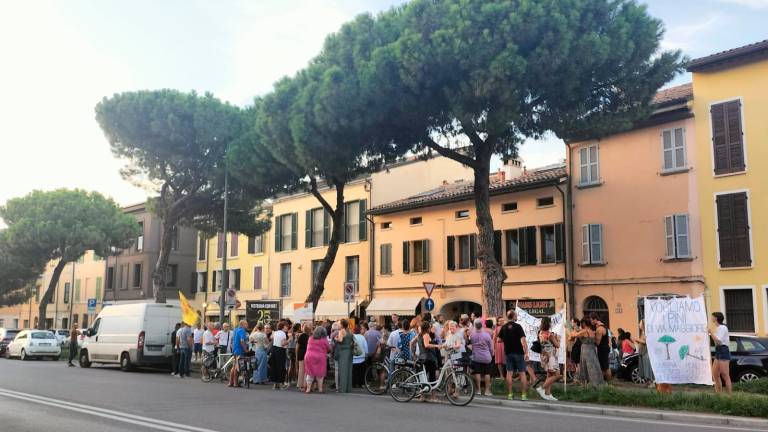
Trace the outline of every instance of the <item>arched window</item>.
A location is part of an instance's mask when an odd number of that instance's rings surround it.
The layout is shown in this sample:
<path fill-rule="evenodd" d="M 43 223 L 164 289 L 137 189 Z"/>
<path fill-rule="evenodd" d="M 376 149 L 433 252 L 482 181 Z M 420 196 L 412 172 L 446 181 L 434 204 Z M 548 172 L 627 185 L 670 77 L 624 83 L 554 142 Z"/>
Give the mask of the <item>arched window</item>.
<path fill-rule="evenodd" d="M 604 323 L 607 328 L 610 328 L 609 317 L 609 311 L 607 303 L 601 297 L 597 296 L 590 296 L 585 299 L 583 308 L 585 316 L 589 316 L 592 313 L 596 313 L 601 321 Z"/>

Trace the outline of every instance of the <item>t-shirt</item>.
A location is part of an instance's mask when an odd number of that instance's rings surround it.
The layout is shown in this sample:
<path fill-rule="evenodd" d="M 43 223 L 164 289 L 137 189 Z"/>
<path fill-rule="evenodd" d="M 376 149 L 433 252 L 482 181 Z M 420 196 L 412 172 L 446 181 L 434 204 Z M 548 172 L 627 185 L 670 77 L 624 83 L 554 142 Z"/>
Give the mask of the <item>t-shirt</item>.
<path fill-rule="evenodd" d="M 287 337 L 286 333 L 281 330 L 279 330 L 273 333 L 273 347 L 282 348 L 286 348 L 283 343 L 286 341 Z"/>
<path fill-rule="evenodd" d="M 387 341 L 387 344 L 390 348 L 397 348 L 400 340 L 400 335 L 403 331 L 399 329 L 390 333 L 389 337 Z M 390 350 L 390 358 L 393 359 L 396 357 L 396 353 L 394 349 Z"/>
<path fill-rule="evenodd" d="M 193 343 L 198 344 L 198 343 L 202 343 L 202 339 L 203 331 L 202 329 L 197 329 L 197 328 L 193 330 Z"/>
<path fill-rule="evenodd" d="M 360 356 L 353 356 L 353 364 L 360 364 L 364 362 L 366 357 L 366 352 L 368 351 L 368 347 L 367 342 L 365 336 L 359 334 L 355 334 L 354 337 L 355 343 L 361 347 L 363 354 Z"/>
<path fill-rule="evenodd" d="M 492 362 L 492 346 L 493 344 L 491 336 L 485 331 L 480 331 L 472 333 L 470 340 L 472 347 L 472 353 L 473 357 L 472 360 L 476 362 L 486 364 Z"/>
<path fill-rule="evenodd" d="M 399 357 L 409 361 L 411 360 L 410 342 L 412 341 L 415 335 L 411 332 L 401 332 L 399 336 L 399 341 L 397 347 L 399 351 L 398 354 Z"/>
<path fill-rule="evenodd" d="M 730 339 L 729 335 L 729 331 L 726 325 L 719 325 L 718 326 L 715 333 L 715 337 L 717 338 L 721 345 L 729 346 Z"/>
<path fill-rule="evenodd" d="M 233 354 L 238 355 L 242 355 L 246 352 L 243 348 L 244 345 L 247 346 L 248 340 L 248 334 L 246 330 L 239 326 L 234 332 L 233 336 L 232 345 L 232 350 Z"/>
<path fill-rule="evenodd" d="M 210 353 L 214 351 L 215 347 L 215 339 L 213 334 L 211 330 L 207 330 L 203 333 L 202 338 L 203 350 Z"/>
<path fill-rule="evenodd" d="M 521 339 L 526 336 L 522 327 L 522 326 L 514 322 L 507 322 L 502 328 L 498 336 L 503 340 L 505 354 L 517 354 L 521 355 L 525 354 Z"/>
<path fill-rule="evenodd" d="M 218 342 L 219 346 L 227 346 L 229 341 L 230 332 L 228 331 L 219 331 L 217 334 Z"/>
<path fill-rule="evenodd" d="M 370 329 L 372 330 L 367 331 L 364 337 L 365 337 L 367 345 L 368 350 L 367 355 L 373 355 L 376 351 L 381 339 L 381 335 L 379 331 L 374 329 Z"/>
<path fill-rule="evenodd" d="M 178 344 L 181 349 L 186 349 L 191 348 L 188 342 L 188 338 L 192 336 L 192 329 L 185 326 L 180 328 L 177 332 L 177 336 Z"/>

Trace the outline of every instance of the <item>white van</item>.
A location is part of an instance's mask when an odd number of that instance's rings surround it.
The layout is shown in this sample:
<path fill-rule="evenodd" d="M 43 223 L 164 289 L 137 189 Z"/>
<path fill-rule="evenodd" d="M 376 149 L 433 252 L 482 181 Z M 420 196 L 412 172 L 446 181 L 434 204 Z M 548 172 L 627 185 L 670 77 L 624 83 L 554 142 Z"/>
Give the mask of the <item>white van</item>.
<path fill-rule="evenodd" d="M 79 357 L 79 366 L 87 368 L 93 363 L 119 364 L 125 372 L 136 366 L 161 365 L 171 365 L 173 351 L 171 337 L 175 324 L 181 321 L 181 310 L 178 305 L 150 303 L 136 303 L 107 306 L 102 310 L 86 333 L 87 337 L 82 345 Z"/>

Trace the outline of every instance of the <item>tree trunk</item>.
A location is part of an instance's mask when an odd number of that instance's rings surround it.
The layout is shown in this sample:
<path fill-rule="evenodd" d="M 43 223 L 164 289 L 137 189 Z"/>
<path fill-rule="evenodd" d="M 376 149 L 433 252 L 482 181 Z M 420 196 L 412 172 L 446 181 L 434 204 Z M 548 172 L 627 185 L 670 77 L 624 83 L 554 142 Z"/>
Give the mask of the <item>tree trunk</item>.
<path fill-rule="evenodd" d="M 164 220 L 162 223 L 162 228 L 160 246 L 158 258 L 152 276 L 152 281 L 153 295 L 156 303 L 166 303 L 166 298 L 164 290 L 166 286 L 166 276 L 169 257 L 172 245 L 172 233 L 174 224 Z"/>
<path fill-rule="evenodd" d="M 476 148 L 476 163 L 474 167 L 474 197 L 476 209 L 476 224 L 478 228 L 478 259 L 482 277 L 483 315 L 488 316 L 499 316 L 504 314 L 504 304 L 502 298 L 502 291 L 503 283 L 507 276 L 500 263 L 496 260 L 494 252 L 494 231 L 492 218 L 490 210 L 490 197 L 489 188 L 490 162 L 492 154 L 489 148 Z"/>
<path fill-rule="evenodd" d="M 332 218 L 332 224 L 331 233 L 325 255 L 318 270 L 318 275 L 314 280 L 314 284 L 310 292 L 305 301 L 313 304 L 313 310 L 316 310 L 320 299 L 324 291 L 324 283 L 334 263 L 342 237 L 342 223 L 344 216 L 345 203 L 344 200 L 344 190 L 345 184 L 342 182 L 335 182 L 336 198 L 335 209 L 329 209 L 330 205 L 320 194 L 315 184 L 312 188 L 312 193 L 321 203 L 326 210 L 328 210 Z"/>
<path fill-rule="evenodd" d="M 37 329 L 41 330 L 45 330 L 46 314 L 47 307 L 49 302 L 53 296 L 61 274 L 67 262 L 63 259 L 60 259 L 56 265 L 52 274 L 48 287 L 39 302 L 39 313 Z M 72 286 L 70 291 L 74 289 Z M 70 292 L 70 296 L 71 297 L 72 292 Z"/>

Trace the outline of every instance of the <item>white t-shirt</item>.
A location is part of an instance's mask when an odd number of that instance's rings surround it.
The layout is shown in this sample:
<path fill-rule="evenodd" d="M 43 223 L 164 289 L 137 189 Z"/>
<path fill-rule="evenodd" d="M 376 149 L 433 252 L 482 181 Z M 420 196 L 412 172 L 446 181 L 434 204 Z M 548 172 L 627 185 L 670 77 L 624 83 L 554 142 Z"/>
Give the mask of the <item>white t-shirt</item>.
<path fill-rule="evenodd" d="M 229 342 L 229 332 L 219 331 L 216 336 L 217 337 L 219 346 L 228 346 Z"/>
<path fill-rule="evenodd" d="M 396 357 L 396 350 L 398 346 L 400 339 L 400 335 L 402 332 L 401 328 L 390 333 L 387 344 L 392 349 L 390 352 L 390 358 L 393 359 Z"/>
<path fill-rule="evenodd" d="M 716 328 L 715 336 L 720 342 L 721 345 L 724 345 L 729 346 L 730 337 L 729 336 L 729 331 L 726 325 L 718 325 L 717 330 Z"/>
<path fill-rule="evenodd" d="M 286 342 L 287 337 L 286 333 L 281 330 L 279 330 L 273 333 L 273 341 L 272 343 L 274 347 L 285 348 L 287 347 L 283 345 L 285 340 Z"/>
<path fill-rule="evenodd" d="M 197 344 L 202 342 L 202 339 L 203 331 L 204 330 L 195 328 L 193 332 L 193 343 Z"/>
<path fill-rule="evenodd" d="M 215 347 L 215 338 L 213 334 L 210 330 L 206 330 L 202 336 L 203 350 L 210 353 L 214 351 Z"/>

